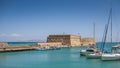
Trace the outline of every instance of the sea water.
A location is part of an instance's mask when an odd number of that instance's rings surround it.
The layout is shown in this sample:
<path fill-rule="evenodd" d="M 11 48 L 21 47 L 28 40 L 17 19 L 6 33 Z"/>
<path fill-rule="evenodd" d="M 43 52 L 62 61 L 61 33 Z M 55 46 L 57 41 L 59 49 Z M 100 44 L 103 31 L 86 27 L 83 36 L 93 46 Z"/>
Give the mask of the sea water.
<path fill-rule="evenodd" d="M 16 52 L 12 52 L 0 53 L 0 68 L 120 68 L 120 61 L 102 61 L 99 59 L 88 59 L 84 56 L 80 56 L 79 49 L 80 51 L 80 47 L 74 47 L 70 48 L 63 48 L 60 50 L 56 50 L 40 51 L 26 51 Z M 115 45 L 117 43 L 113 43 L 112 45 L 109 43 L 107 43 L 105 47 L 106 49 L 110 51 L 111 46 Z M 100 49 L 101 44 L 102 43 L 97 43 L 97 45 Z M 15 45 L 13 44 L 17 45 L 14 43 L 14 44 L 9 43 L 9 45 Z M 34 43 L 36 42 L 32 43 L 32 44 L 36 44 Z M 22 43 L 17 43 L 20 44 Z"/>
<path fill-rule="evenodd" d="M 36 42 L 8 42 L 9 46 L 23 46 L 34 45 L 38 43 Z"/>

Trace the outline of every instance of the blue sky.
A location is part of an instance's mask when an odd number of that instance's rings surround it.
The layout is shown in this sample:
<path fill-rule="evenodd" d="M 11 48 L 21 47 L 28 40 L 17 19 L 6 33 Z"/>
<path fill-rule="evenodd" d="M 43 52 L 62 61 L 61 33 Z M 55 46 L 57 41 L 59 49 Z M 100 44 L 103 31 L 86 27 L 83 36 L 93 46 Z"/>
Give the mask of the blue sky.
<path fill-rule="evenodd" d="M 62 33 L 69 34 L 79 34 L 83 37 L 93 37 L 93 23 L 97 24 L 96 25 L 96 41 L 101 41 L 104 29 L 105 24 L 107 23 L 110 6 L 110 0 L 0 0 L 0 41 L 16 41 L 35 40 L 46 40 L 46 37 L 50 34 L 64 34 Z M 120 41 L 119 37 L 120 27 L 120 4 L 120 0 L 113 0 L 113 40 L 116 41 Z M 109 40 L 110 31 L 108 34 L 108 42 Z"/>

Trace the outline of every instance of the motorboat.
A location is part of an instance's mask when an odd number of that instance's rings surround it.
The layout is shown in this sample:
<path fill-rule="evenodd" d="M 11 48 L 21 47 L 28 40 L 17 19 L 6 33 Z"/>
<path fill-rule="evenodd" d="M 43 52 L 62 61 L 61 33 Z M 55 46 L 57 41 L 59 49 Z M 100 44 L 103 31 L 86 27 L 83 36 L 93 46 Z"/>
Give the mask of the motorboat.
<path fill-rule="evenodd" d="M 87 50 L 86 58 L 89 59 L 99 59 L 100 58 L 102 53 L 97 49 L 95 48 L 96 49 Z"/>

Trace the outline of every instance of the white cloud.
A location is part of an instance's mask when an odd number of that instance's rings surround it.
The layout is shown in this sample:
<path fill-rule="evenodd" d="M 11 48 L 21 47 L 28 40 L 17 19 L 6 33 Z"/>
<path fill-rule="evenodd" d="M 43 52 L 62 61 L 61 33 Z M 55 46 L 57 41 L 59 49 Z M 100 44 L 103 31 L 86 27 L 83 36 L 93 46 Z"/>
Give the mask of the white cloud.
<path fill-rule="evenodd" d="M 22 36 L 22 35 L 15 33 L 11 33 L 13 34 L 0 34 L 1 37 L 18 37 Z"/>

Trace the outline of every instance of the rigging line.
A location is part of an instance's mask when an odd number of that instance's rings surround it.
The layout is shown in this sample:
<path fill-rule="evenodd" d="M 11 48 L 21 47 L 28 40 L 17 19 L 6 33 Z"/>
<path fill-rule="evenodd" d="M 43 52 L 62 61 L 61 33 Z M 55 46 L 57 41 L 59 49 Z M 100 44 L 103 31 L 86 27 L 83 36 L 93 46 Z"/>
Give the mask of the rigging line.
<path fill-rule="evenodd" d="M 102 51 L 103 47 L 104 40 L 105 34 L 106 27 L 107 23 L 105 26 L 105 29 L 103 33 L 102 41 L 100 50 Z"/>
<path fill-rule="evenodd" d="M 104 48 L 106 40 L 107 32 L 108 28 L 107 30 L 108 26 L 108 24 L 106 24 L 105 29 L 103 40 L 102 50 L 102 54 L 104 52 Z"/>
<path fill-rule="evenodd" d="M 108 31 L 109 24 L 110 22 L 112 9 L 110 9 L 109 15 L 108 22 L 105 27 L 105 31 L 103 37 L 103 43 L 102 48 L 102 52 L 104 52 L 104 47 L 106 43 L 105 44 L 106 40 L 106 39 Z"/>

